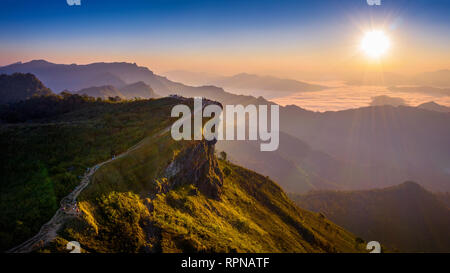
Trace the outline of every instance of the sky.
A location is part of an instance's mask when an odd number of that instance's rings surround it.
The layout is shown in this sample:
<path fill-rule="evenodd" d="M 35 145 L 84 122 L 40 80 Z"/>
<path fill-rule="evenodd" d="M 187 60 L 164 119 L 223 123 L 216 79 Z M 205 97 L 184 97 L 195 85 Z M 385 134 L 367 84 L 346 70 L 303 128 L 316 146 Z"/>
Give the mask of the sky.
<path fill-rule="evenodd" d="M 294 78 L 318 79 L 379 70 L 411 75 L 416 73 L 450 68 L 450 0 L 381 0 L 381 6 L 369 6 L 366 0 L 316 0 L 312 1 L 264 0 L 212 0 L 208 1 L 192 0 L 151 0 L 147 1 L 127 0 L 81 0 L 81 6 L 69 6 L 65 0 L 34 1 L 16 0 L 2 0 L 0 12 L 0 66 L 20 61 L 43 59 L 57 63 L 74 63 L 83 64 L 102 61 L 125 61 L 148 67 L 158 73 L 171 70 L 199 71 L 227 75 L 243 72 Z M 369 58 L 360 51 L 359 45 L 364 34 L 372 29 L 382 29 L 390 41 L 390 48 L 382 58 L 375 60 Z"/>

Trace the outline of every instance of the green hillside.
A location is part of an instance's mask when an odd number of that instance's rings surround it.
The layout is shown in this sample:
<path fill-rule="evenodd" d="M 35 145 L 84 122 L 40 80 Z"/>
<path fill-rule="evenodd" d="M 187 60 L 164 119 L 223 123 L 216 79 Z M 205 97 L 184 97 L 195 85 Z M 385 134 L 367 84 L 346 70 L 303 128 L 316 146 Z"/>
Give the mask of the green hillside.
<path fill-rule="evenodd" d="M 66 252 L 66 241 L 77 240 L 87 252 L 194 252 L 200 251 L 229 252 L 346 252 L 364 251 L 364 243 L 320 215 L 303 210 L 295 206 L 276 183 L 265 177 L 225 161 L 216 160 L 214 142 L 198 141 L 174 141 L 166 129 L 171 124 L 170 113 L 172 106 L 181 102 L 176 99 L 166 99 L 111 102 L 66 93 L 61 95 L 35 98 L 1 109 L 3 122 L 0 132 L 0 144 L 4 153 L 0 163 L 4 177 L 1 184 L 1 218 L 0 236 L 2 249 L 6 250 L 24 241 L 36 233 L 42 224 L 49 220 L 58 208 L 60 200 L 75 188 L 86 169 L 126 151 L 124 155 L 100 167 L 91 178 L 91 182 L 76 199 L 82 215 L 63 217 L 64 223 L 53 242 L 34 250 L 42 252 Z"/>
<path fill-rule="evenodd" d="M 40 251 L 64 252 L 67 241 L 77 240 L 85 251 L 90 252 L 358 252 L 364 251 L 365 244 L 360 242 L 351 234 L 318 214 L 309 212 L 295 206 L 276 183 L 265 177 L 251 171 L 224 161 L 216 160 L 209 144 L 205 142 L 187 142 L 174 144 L 169 136 L 150 141 L 140 149 L 98 171 L 90 185 L 79 199 L 83 214 L 82 218 L 74 219 L 66 224 L 53 244 Z M 163 168 L 173 157 L 173 162 L 183 162 L 187 157 L 193 158 L 192 165 L 180 169 L 178 175 L 168 178 L 167 169 Z M 219 195 L 211 194 L 204 185 L 214 184 L 213 180 L 222 178 Z M 197 178 L 189 176 L 195 173 L 199 174 Z"/>
<path fill-rule="evenodd" d="M 2 119 L 7 122 L 0 125 L 0 146 L 3 154 L 0 158 L 0 169 L 2 174 L 0 200 L 1 217 L 0 222 L 0 249 L 5 250 L 34 235 L 43 223 L 49 220 L 59 206 L 59 201 L 72 190 L 80 181 L 80 176 L 90 167 L 124 151 L 144 138 L 168 126 L 171 106 L 178 102 L 173 99 L 148 100 L 113 103 L 75 95 L 65 94 L 60 96 L 52 96 L 35 98 L 0 109 Z M 14 122 L 26 120 L 29 122 Z"/>

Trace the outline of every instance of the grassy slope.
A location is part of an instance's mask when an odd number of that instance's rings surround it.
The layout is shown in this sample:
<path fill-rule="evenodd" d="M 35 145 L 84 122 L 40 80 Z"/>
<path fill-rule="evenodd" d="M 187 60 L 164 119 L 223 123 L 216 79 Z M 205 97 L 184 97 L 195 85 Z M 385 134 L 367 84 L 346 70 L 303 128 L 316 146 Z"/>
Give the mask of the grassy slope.
<path fill-rule="evenodd" d="M 365 245 L 357 244 L 353 235 L 318 215 L 298 208 L 290 201 L 278 185 L 261 175 L 224 161 L 219 162 L 221 168 L 229 167 L 232 173 L 225 178 L 222 197 L 220 201 L 208 198 L 198 191 L 193 185 L 187 184 L 175 188 L 165 193 L 156 194 L 161 184 L 161 173 L 165 166 L 182 150 L 193 142 L 175 142 L 167 135 L 160 138 L 151 140 L 139 149 L 129 155 L 101 168 L 91 184 L 79 198 L 84 215 L 82 220 L 74 220 L 66 225 L 60 233 L 60 238 L 46 251 L 63 251 L 67 240 L 77 240 L 87 252 L 190 252 L 203 251 L 226 252 L 234 251 L 243 252 L 345 252 L 362 251 Z"/>
<path fill-rule="evenodd" d="M 111 155 L 120 153 L 138 142 L 146 136 L 151 135 L 170 124 L 170 106 L 176 104 L 177 100 L 169 99 L 152 100 L 121 103 L 105 103 L 91 102 L 81 109 L 48 119 L 16 124 L 3 124 L 0 128 L 0 145 L 2 152 L 0 159 L 0 168 L 2 176 L 0 199 L 0 209 L 2 213 L 0 217 L 0 249 L 5 250 L 25 240 L 35 234 L 43 223 L 49 220 L 59 206 L 59 200 L 70 192 L 79 182 L 78 176 L 82 175 L 87 167 L 90 167 L 111 157 Z"/>
<path fill-rule="evenodd" d="M 182 246 L 184 241 L 194 250 L 230 251 L 247 252 L 310 252 L 355 251 L 355 238 L 349 233 L 317 215 L 298 208 L 290 201 L 278 185 L 263 176 L 238 166 L 223 161 L 219 163 L 222 168 L 227 167 L 231 169 L 231 174 L 225 178 L 222 201 L 209 200 L 202 195 L 188 194 L 193 191 L 191 186 L 182 187 L 165 195 L 158 196 L 155 202 L 155 222 L 164 229 L 162 251 L 173 252 L 191 250 Z"/>

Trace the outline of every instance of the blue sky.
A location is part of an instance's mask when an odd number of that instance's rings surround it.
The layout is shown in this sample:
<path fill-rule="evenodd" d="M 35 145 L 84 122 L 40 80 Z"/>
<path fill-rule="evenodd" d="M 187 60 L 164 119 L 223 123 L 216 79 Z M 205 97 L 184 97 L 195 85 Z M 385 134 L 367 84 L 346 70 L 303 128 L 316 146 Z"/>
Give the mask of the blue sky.
<path fill-rule="evenodd" d="M 65 0 L 37 1 L 13 0 L 2 0 L 0 14 L 0 65 L 39 58 L 68 63 L 77 62 L 86 63 L 92 61 L 131 61 L 150 66 L 157 70 L 183 69 L 200 70 L 210 70 L 221 73 L 231 73 L 238 69 L 257 72 L 259 66 L 270 72 L 267 67 L 275 66 L 274 70 L 304 70 L 311 66 L 311 70 L 324 71 L 322 66 L 313 67 L 315 62 L 322 62 L 325 55 L 333 68 L 353 53 L 350 49 L 360 33 L 373 26 L 383 27 L 406 46 L 413 45 L 410 54 L 428 59 L 430 63 L 424 65 L 425 69 L 437 68 L 449 61 L 450 27 L 450 1 L 438 0 L 384 0 L 379 7 L 368 6 L 365 0 L 338 1 L 334 0 L 297 1 L 271 0 L 239 1 L 161 0 L 153 1 L 81 0 L 81 6 L 68 6 Z M 401 70 L 403 66 L 396 60 L 393 69 Z M 421 61 L 417 58 L 415 66 Z M 289 64 L 289 59 L 295 60 Z"/>

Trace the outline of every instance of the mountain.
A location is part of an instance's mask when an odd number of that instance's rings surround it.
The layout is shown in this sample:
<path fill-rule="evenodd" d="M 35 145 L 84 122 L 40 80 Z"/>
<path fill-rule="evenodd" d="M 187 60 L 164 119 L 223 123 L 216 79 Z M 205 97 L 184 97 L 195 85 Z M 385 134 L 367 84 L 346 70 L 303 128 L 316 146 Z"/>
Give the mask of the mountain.
<path fill-rule="evenodd" d="M 313 149 L 321 151 L 341 160 L 368 167 L 367 179 L 372 186 L 365 189 L 385 187 L 394 185 L 396 179 L 407 180 L 415 180 L 420 184 L 434 191 L 448 191 L 450 187 L 450 141 L 450 114 L 421 109 L 414 107 L 400 106 L 396 107 L 386 106 L 366 107 L 342 111 L 318 113 L 305 111 L 295 106 L 291 106 L 289 111 L 280 110 L 280 130 L 285 132 L 308 143 Z M 359 187 L 347 189 L 364 189 Z"/>
<path fill-rule="evenodd" d="M 140 98 L 146 99 L 159 97 L 158 96 L 153 90 L 150 86 L 141 81 L 134 83 L 124 86 L 120 88 L 120 91 L 127 99 Z"/>
<path fill-rule="evenodd" d="M 301 92 L 319 91 L 328 88 L 324 86 L 312 84 L 290 79 L 282 79 L 270 76 L 261 76 L 252 74 L 243 73 L 232 76 L 218 78 L 210 82 L 211 84 L 222 87 L 235 93 L 244 92 L 252 91 L 248 94 L 267 97 L 285 95 L 292 93 Z M 263 92 L 265 91 L 271 91 L 269 92 Z"/>
<path fill-rule="evenodd" d="M 25 74 L 19 73 L 15 73 L 11 75 L 0 74 L 0 104 L 11 103 L 16 102 L 30 98 L 34 96 L 43 96 L 52 94 L 52 91 L 48 88 L 37 78 L 33 75 L 29 73 Z"/>
<path fill-rule="evenodd" d="M 125 97 L 118 89 L 113 86 L 109 85 L 104 85 L 106 86 L 91 87 L 80 90 L 75 92 L 75 94 L 84 95 L 85 95 L 96 98 L 108 99 L 110 97 L 120 97 L 121 99 L 125 99 Z"/>
<path fill-rule="evenodd" d="M 441 105 L 436 103 L 433 101 L 425 103 L 424 103 L 417 106 L 419 108 L 428 110 L 433 111 L 448 113 L 450 113 L 450 107 Z"/>
<path fill-rule="evenodd" d="M 275 182 L 254 172 L 215 157 L 213 141 L 173 141 L 168 129 L 174 120 L 169 115 L 173 106 L 182 102 L 178 99 L 166 98 L 116 103 L 65 93 L 45 99 L 74 107 L 71 111 L 46 116 L 45 120 L 34 118 L 17 126 L 13 123 L 0 125 L 0 145 L 4 156 L 0 158 L 0 166 L 2 175 L 0 209 L 1 209 L 0 242 L 3 250 L 16 246 L 34 235 L 44 223 L 51 219 L 30 243 L 25 243 L 20 251 L 67 252 L 66 245 L 68 241 L 78 240 L 83 251 L 96 252 L 365 252 L 365 244 L 348 232 L 317 214 L 298 208 Z M 42 98 L 33 98 L 24 102 L 32 106 L 42 103 Z M 75 203 L 79 209 L 79 214 L 73 211 Z M 183 101 L 192 107 L 193 100 Z"/>
<path fill-rule="evenodd" d="M 318 212 L 323 213 L 326 217 L 367 240 L 376 240 L 390 248 L 397 249 L 403 252 L 450 252 L 450 209 L 433 194 L 414 182 L 406 182 L 399 185 L 382 189 L 365 191 L 343 192 L 328 191 L 314 192 L 303 195 L 290 195 L 299 206 Z"/>

